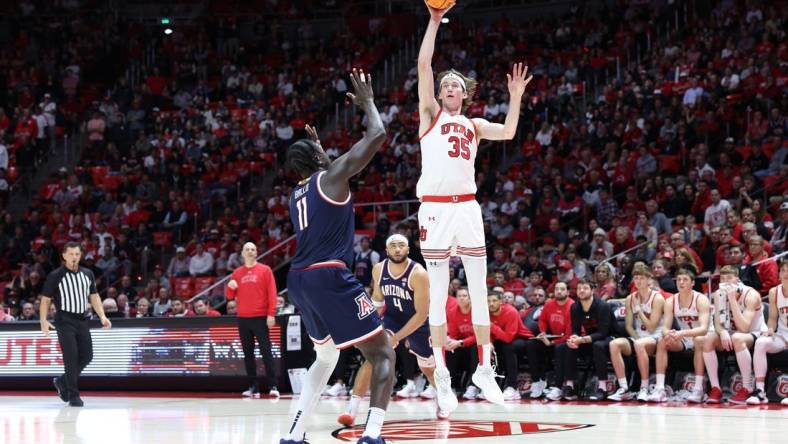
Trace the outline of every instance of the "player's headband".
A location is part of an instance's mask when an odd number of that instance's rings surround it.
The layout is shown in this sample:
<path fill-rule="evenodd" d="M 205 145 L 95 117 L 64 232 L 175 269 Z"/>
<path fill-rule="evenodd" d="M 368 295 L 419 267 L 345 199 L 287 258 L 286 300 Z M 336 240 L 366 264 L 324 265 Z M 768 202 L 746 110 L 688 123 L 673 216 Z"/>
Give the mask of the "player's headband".
<path fill-rule="evenodd" d="M 442 89 L 442 85 L 446 82 L 450 80 L 454 80 L 458 81 L 461 85 L 463 89 L 463 92 L 467 90 L 465 82 L 463 78 L 456 74 L 452 72 L 450 72 L 441 79 L 440 86 Z"/>
<path fill-rule="evenodd" d="M 401 242 L 405 243 L 406 246 L 408 246 L 408 241 L 406 237 L 400 234 L 392 234 L 386 241 L 386 247 L 395 242 Z"/>

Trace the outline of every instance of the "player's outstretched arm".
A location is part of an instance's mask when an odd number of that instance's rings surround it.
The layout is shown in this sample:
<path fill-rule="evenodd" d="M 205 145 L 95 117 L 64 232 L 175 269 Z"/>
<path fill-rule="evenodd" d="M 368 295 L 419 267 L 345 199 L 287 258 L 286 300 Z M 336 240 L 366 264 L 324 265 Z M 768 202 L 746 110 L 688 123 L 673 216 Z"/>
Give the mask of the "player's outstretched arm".
<path fill-rule="evenodd" d="M 419 109 L 420 121 L 420 128 L 419 135 L 423 134 L 431 125 L 439 110 L 439 105 L 435 97 L 434 84 L 434 78 L 431 63 L 434 51 L 435 42 L 439 26 L 444 15 L 450 10 L 453 5 L 443 10 L 437 10 L 427 5 L 430 15 L 430 19 L 419 51 L 417 64 L 418 76 Z"/>
<path fill-rule="evenodd" d="M 522 98 L 526 88 L 532 79 L 532 75 L 526 76 L 529 68 L 522 63 L 518 63 L 514 65 L 511 73 L 507 75 L 509 95 L 510 96 L 509 107 L 504 124 L 491 123 L 485 119 L 481 118 L 472 119 L 477 126 L 477 135 L 478 139 L 499 140 L 510 140 L 514 138 L 518 125 Z"/>
<path fill-rule="evenodd" d="M 374 103 L 374 95 L 372 86 L 371 75 L 354 69 L 351 75 L 351 80 L 355 93 L 347 93 L 349 98 L 358 106 L 362 108 L 367 117 L 367 129 L 362 139 L 353 145 L 349 151 L 340 157 L 331 164 L 323 177 L 321 184 L 322 189 L 328 192 L 330 198 L 346 196 L 349 190 L 348 179 L 360 172 L 371 160 L 386 139 L 386 133 L 380 115 Z"/>

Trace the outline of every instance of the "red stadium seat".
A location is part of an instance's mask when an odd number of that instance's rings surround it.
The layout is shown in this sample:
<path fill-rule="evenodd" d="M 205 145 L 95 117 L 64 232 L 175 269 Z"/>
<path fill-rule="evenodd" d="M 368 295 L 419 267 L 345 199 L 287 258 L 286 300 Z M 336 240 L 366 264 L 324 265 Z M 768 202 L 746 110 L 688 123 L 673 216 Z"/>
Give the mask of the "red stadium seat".
<path fill-rule="evenodd" d="M 171 287 L 172 287 L 174 296 L 180 298 L 190 298 L 194 294 L 193 287 L 193 278 L 189 277 L 183 277 L 177 278 L 171 278 Z"/>
<path fill-rule="evenodd" d="M 213 277 L 198 277 L 194 279 L 194 293 L 196 294 L 209 287 L 217 280 Z"/>
<path fill-rule="evenodd" d="M 153 242 L 154 246 L 156 246 L 164 248 L 168 248 L 172 246 L 173 233 L 170 231 L 162 231 L 158 232 L 153 232 Z"/>

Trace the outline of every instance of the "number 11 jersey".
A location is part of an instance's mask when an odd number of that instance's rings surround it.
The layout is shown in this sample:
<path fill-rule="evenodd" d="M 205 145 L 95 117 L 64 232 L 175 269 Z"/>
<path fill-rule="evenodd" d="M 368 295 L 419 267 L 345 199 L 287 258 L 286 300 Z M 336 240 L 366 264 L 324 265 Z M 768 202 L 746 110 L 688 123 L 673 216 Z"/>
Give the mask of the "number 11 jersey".
<path fill-rule="evenodd" d="M 320 171 L 301 181 L 294 189 L 289 202 L 289 207 L 291 218 L 296 234 L 296 254 L 291 264 L 291 269 L 302 269 L 314 264 L 334 260 L 342 260 L 349 268 L 352 264 L 354 258 L 353 243 L 355 230 L 354 225 L 354 212 L 350 192 L 343 202 L 334 201 L 323 192 L 320 186 L 320 179 L 326 171 Z"/>

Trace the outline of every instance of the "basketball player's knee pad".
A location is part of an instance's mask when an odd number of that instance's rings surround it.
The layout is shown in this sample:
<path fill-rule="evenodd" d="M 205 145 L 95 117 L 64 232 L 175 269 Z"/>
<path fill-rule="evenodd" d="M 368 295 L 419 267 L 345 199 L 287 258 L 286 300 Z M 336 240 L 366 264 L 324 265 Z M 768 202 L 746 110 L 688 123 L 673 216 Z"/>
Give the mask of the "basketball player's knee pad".
<path fill-rule="evenodd" d="M 316 353 L 316 361 L 325 364 L 330 364 L 332 371 L 339 358 L 340 352 L 332 340 L 329 340 L 328 342 L 321 344 L 314 344 L 314 348 Z"/>

